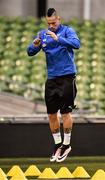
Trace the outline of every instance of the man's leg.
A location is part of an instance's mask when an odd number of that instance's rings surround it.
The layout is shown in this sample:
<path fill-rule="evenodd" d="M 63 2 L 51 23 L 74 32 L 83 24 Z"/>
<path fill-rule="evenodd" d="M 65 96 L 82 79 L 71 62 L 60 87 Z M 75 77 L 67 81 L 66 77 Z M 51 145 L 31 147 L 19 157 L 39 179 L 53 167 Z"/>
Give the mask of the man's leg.
<path fill-rule="evenodd" d="M 50 114 L 48 115 L 49 119 L 49 123 L 53 138 L 54 138 L 54 141 L 55 145 L 53 154 L 51 158 L 50 159 L 51 162 L 54 162 L 57 158 L 60 153 L 61 149 L 60 150 L 62 140 L 61 140 L 60 125 L 59 119 L 57 115 L 57 113 L 53 114 Z"/>
<path fill-rule="evenodd" d="M 64 135 L 63 146 L 62 144 L 61 152 L 57 159 L 57 162 L 61 162 L 64 161 L 71 150 L 70 142 L 71 138 L 71 134 L 73 123 L 72 116 L 71 118 L 71 113 L 64 113 L 66 114 L 62 114 L 63 125 Z"/>
<path fill-rule="evenodd" d="M 64 137 L 63 144 L 66 145 L 70 145 L 71 135 L 72 128 L 73 124 L 73 122 L 72 118 L 71 113 L 65 113 L 67 114 L 62 114 L 63 125 L 64 133 Z"/>

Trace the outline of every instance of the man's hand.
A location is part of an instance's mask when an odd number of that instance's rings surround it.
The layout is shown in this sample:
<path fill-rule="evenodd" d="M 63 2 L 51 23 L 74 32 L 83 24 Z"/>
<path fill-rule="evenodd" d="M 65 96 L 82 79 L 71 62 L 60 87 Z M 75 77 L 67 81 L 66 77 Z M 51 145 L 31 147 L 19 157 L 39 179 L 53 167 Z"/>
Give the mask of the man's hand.
<path fill-rule="evenodd" d="M 36 48 L 37 47 L 39 46 L 41 42 L 40 38 L 35 38 L 33 42 L 33 44 Z"/>
<path fill-rule="evenodd" d="M 54 40 L 58 40 L 58 39 L 57 35 L 53 32 L 49 30 L 45 33 L 51 36 Z"/>
<path fill-rule="evenodd" d="M 34 40 L 33 43 L 35 47 L 38 47 L 40 45 L 41 41 L 40 36 L 40 31 L 39 33 L 38 31 L 37 36 Z"/>

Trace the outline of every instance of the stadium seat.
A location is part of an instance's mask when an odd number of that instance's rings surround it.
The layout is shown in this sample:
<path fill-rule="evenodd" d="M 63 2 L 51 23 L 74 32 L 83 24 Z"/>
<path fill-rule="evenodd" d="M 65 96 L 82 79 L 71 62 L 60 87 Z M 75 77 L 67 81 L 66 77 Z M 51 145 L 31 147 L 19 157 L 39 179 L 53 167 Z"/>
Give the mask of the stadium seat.
<path fill-rule="evenodd" d="M 4 17 L 0 16 L 0 91 L 8 91 L 17 94 L 19 94 L 31 100 L 40 99 L 44 100 L 44 85 L 46 78 L 46 66 L 45 57 L 42 51 L 33 57 L 28 57 L 26 51 L 28 45 L 33 39 L 35 35 L 39 30 L 47 28 L 47 26 L 44 17 L 40 20 L 34 18 L 30 16 L 24 19 L 20 17 L 12 18 Z M 83 106 L 88 109 L 91 108 L 89 101 L 96 101 L 99 106 L 99 110 L 95 113 L 105 113 L 105 79 L 104 81 L 105 73 L 105 20 L 100 20 L 94 23 L 92 21 L 86 20 L 81 22 L 77 19 L 72 19 L 68 22 L 62 22 L 75 28 L 81 41 L 81 47 L 79 50 L 75 50 L 75 60 L 77 67 L 77 84 L 78 92 L 76 101 L 81 104 L 84 100 Z"/>

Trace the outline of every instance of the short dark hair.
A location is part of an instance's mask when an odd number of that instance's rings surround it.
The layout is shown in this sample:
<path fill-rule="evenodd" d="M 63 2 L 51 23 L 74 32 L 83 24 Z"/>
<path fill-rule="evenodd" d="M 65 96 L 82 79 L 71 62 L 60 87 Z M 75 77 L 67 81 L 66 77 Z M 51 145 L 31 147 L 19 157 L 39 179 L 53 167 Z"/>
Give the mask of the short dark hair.
<path fill-rule="evenodd" d="M 56 16 L 57 14 L 56 10 L 53 8 L 49 8 L 47 11 L 47 16 L 50 17 L 54 15 Z"/>

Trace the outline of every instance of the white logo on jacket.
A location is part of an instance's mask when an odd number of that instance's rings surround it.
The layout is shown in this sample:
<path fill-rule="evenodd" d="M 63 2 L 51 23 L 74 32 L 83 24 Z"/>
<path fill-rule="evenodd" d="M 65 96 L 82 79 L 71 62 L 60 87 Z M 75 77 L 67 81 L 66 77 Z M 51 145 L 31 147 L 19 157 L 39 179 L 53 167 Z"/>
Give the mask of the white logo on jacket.
<path fill-rule="evenodd" d="M 46 47 L 46 44 L 44 43 L 43 42 L 42 47 Z"/>

